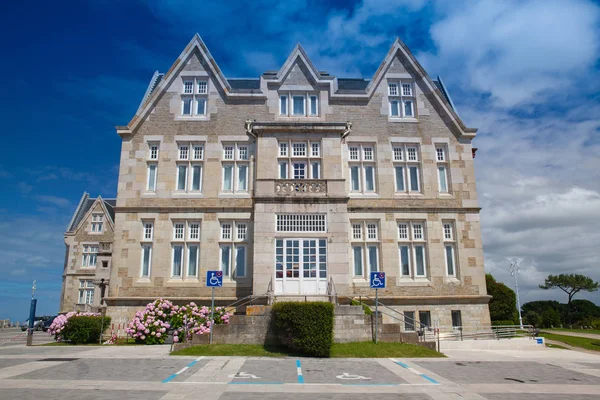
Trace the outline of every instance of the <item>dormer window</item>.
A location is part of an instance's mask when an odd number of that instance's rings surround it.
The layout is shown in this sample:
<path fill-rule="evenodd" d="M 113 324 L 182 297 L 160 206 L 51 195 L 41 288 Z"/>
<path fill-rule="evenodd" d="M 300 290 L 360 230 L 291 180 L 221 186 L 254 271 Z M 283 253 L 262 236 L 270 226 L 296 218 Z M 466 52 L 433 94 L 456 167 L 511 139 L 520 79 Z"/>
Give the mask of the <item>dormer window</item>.
<path fill-rule="evenodd" d="M 389 112 L 390 118 L 407 119 L 415 119 L 415 101 L 413 84 L 412 82 L 398 81 L 389 81 L 388 86 Z"/>
<path fill-rule="evenodd" d="M 309 93 L 288 93 L 284 94 L 280 94 L 279 99 L 279 116 L 300 117 L 309 117 L 318 116 L 318 95 Z"/>
<path fill-rule="evenodd" d="M 92 214 L 91 232 L 94 233 L 102 233 L 103 227 L 103 214 Z"/>
<path fill-rule="evenodd" d="M 206 78 L 184 78 L 183 84 L 182 103 L 182 116 L 206 116 L 207 110 L 208 82 Z"/>

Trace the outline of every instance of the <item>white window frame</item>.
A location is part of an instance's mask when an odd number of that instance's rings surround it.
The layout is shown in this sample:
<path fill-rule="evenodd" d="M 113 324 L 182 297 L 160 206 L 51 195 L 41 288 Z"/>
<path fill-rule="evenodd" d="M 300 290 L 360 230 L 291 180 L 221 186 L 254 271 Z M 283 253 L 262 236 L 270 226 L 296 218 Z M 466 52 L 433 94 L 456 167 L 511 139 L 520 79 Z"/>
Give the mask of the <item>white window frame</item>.
<path fill-rule="evenodd" d="M 327 221 L 326 214 L 303 214 L 297 213 L 295 214 L 276 214 L 276 232 L 297 232 L 308 233 L 306 232 L 322 233 L 327 232 Z"/>
<path fill-rule="evenodd" d="M 458 276 L 458 270 L 456 250 L 455 229 L 455 221 L 442 221 L 442 230 L 445 273 L 446 277 L 457 278 Z M 448 248 L 450 248 L 450 256 L 453 264 L 452 267 L 453 270 L 451 274 L 449 271 L 448 258 Z"/>
<path fill-rule="evenodd" d="M 355 194 L 376 194 L 378 189 L 377 180 L 377 150 L 376 143 L 348 143 L 348 150 L 349 192 Z M 367 171 L 370 166 L 372 168 L 373 174 L 372 178 L 373 190 L 367 190 Z M 354 189 L 352 173 L 353 168 L 358 168 L 358 188 Z M 371 152 L 366 152 L 365 149 L 371 149 Z M 370 154 L 371 158 L 367 158 L 367 154 Z"/>
<path fill-rule="evenodd" d="M 295 140 L 283 139 L 278 141 L 278 179 L 322 179 L 321 159 L 322 149 L 321 141 L 317 140 Z M 304 164 L 304 178 L 296 178 L 294 164 Z M 303 154 L 295 155 L 295 149 L 299 149 L 301 144 L 304 150 Z M 286 176 L 282 175 L 282 168 L 285 168 Z M 317 164 L 316 170 L 313 166 Z"/>
<path fill-rule="evenodd" d="M 420 146 L 415 143 L 392 143 L 392 159 L 394 166 L 394 189 L 395 193 L 413 193 L 420 194 L 422 193 L 421 172 L 421 157 Z M 413 190 L 413 184 L 411 176 L 411 168 L 416 168 L 416 182 L 419 190 Z M 399 168 L 400 170 L 403 185 L 402 189 L 398 187 L 398 180 Z M 409 159 L 409 150 L 414 149 L 414 154 L 417 159 Z"/>
<path fill-rule="evenodd" d="M 249 193 L 250 187 L 249 177 L 250 144 L 247 142 L 236 142 L 234 143 L 228 142 L 222 144 L 221 168 L 222 172 L 221 183 L 221 193 L 238 194 L 244 194 Z M 225 188 L 225 174 L 226 166 L 231 166 L 232 170 L 231 175 L 231 188 Z M 245 187 L 241 187 L 240 174 L 240 167 L 245 167 Z M 231 149 L 231 157 L 229 157 L 229 149 Z M 240 149 L 245 149 L 245 151 L 240 151 Z"/>
<path fill-rule="evenodd" d="M 237 278 L 246 278 L 248 275 L 248 233 L 249 221 L 245 220 L 225 220 L 220 221 L 219 250 L 219 270 L 224 272 L 224 277 L 231 280 Z M 243 265 L 244 269 L 243 274 L 238 273 L 238 254 L 241 248 L 244 252 Z M 223 248 L 229 247 L 228 261 L 228 271 L 223 271 Z"/>
<path fill-rule="evenodd" d="M 197 280 L 200 272 L 201 248 L 200 243 L 202 232 L 202 225 L 200 220 L 173 220 L 173 233 L 171 243 L 171 275 L 171 279 L 192 280 Z M 182 246 L 181 263 L 181 271 L 180 275 L 174 275 L 175 261 L 175 246 Z M 190 253 L 190 247 L 197 247 L 196 262 L 196 269 L 195 274 L 190 274 L 190 261 L 189 257 Z M 197 235 L 191 235 L 197 229 Z M 181 225 L 181 229 L 177 228 Z M 193 227 L 197 225 L 197 228 Z"/>
<path fill-rule="evenodd" d="M 156 192 L 156 188 L 158 169 L 158 163 L 154 162 L 148 162 L 147 165 L 147 182 L 146 191 L 149 192 Z M 152 167 L 154 170 L 154 176 L 152 179 L 152 173 L 151 175 Z"/>
<path fill-rule="evenodd" d="M 437 144 L 435 147 L 436 170 L 436 174 L 438 179 L 438 190 L 440 194 L 451 194 L 450 185 L 450 181 L 448 153 L 446 145 Z M 445 188 L 442 185 L 442 177 L 444 178 Z"/>
<path fill-rule="evenodd" d="M 319 110 L 320 104 L 318 92 L 298 92 L 291 91 L 287 92 L 279 92 L 279 103 L 278 108 L 280 117 L 290 117 L 294 118 L 303 117 L 318 117 L 320 114 Z M 301 96 L 303 103 L 303 113 L 299 114 L 294 114 L 294 98 L 300 98 Z M 314 98 L 316 102 L 316 113 L 312 113 L 312 101 Z M 285 111 L 283 105 L 283 104 L 285 104 Z"/>
<path fill-rule="evenodd" d="M 428 265 L 427 256 L 428 252 L 427 245 L 426 221 L 409 221 L 399 220 L 397 223 L 397 232 L 399 263 L 399 276 L 403 279 L 420 279 L 428 277 Z M 422 261 L 423 265 L 423 274 L 418 274 L 417 252 L 417 247 L 423 247 Z M 408 275 L 403 272 L 403 261 L 402 248 L 407 247 L 408 265 Z M 420 238 L 416 235 L 420 231 Z M 419 226 L 420 230 L 415 227 Z"/>
<path fill-rule="evenodd" d="M 89 233 L 97 234 L 101 234 L 103 233 L 104 225 L 104 214 L 102 213 L 97 213 L 93 212 L 91 216 L 91 226 L 90 224 L 91 232 Z"/>
<path fill-rule="evenodd" d="M 97 267 L 97 254 L 99 250 L 99 244 L 82 244 L 82 260 L 81 269 L 93 269 Z M 93 266 L 91 262 L 93 259 Z"/>
<path fill-rule="evenodd" d="M 153 221 L 142 221 L 143 227 L 142 233 L 142 237 L 141 241 L 144 242 L 152 242 L 154 237 L 154 225 Z"/>
<path fill-rule="evenodd" d="M 415 85 L 413 81 L 399 80 L 388 80 L 388 93 L 389 115 L 390 119 L 405 120 L 409 119 L 413 120 L 417 118 L 416 113 L 416 106 Z M 398 115 L 393 115 L 393 104 L 397 102 L 398 108 Z M 410 102 L 411 113 L 409 116 L 406 112 L 406 106 L 407 102 Z M 406 95 L 405 89 L 405 85 L 409 85 L 410 92 Z"/>
<path fill-rule="evenodd" d="M 205 142 L 177 142 L 177 154 L 175 182 L 175 191 L 178 193 L 197 194 L 201 194 L 203 190 L 204 166 Z M 186 173 L 184 181 L 184 188 L 179 188 L 179 170 L 180 166 L 186 168 Z M 195 168 L 199 168 L 200 174 L 198 182 L 199 184 L 198 189 L 194 189 L 194 180 L 195 176 L 194 171 Z"/>
<path fill-rule="evenodd" d="M 353 279 L 368 280 L 371 272 L 382 271 L 380 256 L 379 222 L 374 220 L 362 220 L 360 221 L 351 221 L 352 230 L 350 239 L 351 243 L 351 253 L 352 257 L 351 272 Z M 355 255 L 357 248 L 360 248 L 362 274 L 357 274 L 355 269 L 356 265 Z M 370 257 L 371 249 L 375 249 L 375 270 L 373 267 Z M 373 225 L 375 229 L 375 238 L 371 237 L 372 229 Z M 356 234 L 360 231 L 359 235 Z"/>
<path fill-rule="evenodd" d="M 209 82 L 208 77 L 183 77 L 183 87 L 181 97 L 182 101 L 181 112 L 181 116 L 195 118 L 205 118 L 207 115 L 208 102 Z M 190 113 L 185 113 L 185 105 L 186 101 L 190 101 Z M 191 91 L 186 90 L 188 82 L 191 86 Z M 199 111 L 199 104 L 203 104 L 203 109 Z M 206 90 L 201 90 L 202 86 Z"/>
<path fill-rule="evenodd" d="M 142 242 L 141 247 L 141 259 L 140 274 L 140 278 L 145 278 L 149 279 L 151 275 L 152 265 L 152 260 L 153 250 L 152 243 L 148 242 Z M 148 264 L 148 270 L 147 274 L 144 274 L 144 258 L 146 249 L 148 249 L 149 253 Z"/>
<path fill-rule="evenodd" d="M 160 142 L 148 142 L 148 155 L 147 160 L 152 161 L 158 161 L 159 157 L 160 149 Z"/>
<path fill-rule="evenodd" d="M 78 304 L 87 304 L 92 305 L 94 302 L 95 287 L 92 280 L 88 280 L 82 279 L 79 280 L 79 284 L 78 293 L 79 291 L 78 300 Z"/>

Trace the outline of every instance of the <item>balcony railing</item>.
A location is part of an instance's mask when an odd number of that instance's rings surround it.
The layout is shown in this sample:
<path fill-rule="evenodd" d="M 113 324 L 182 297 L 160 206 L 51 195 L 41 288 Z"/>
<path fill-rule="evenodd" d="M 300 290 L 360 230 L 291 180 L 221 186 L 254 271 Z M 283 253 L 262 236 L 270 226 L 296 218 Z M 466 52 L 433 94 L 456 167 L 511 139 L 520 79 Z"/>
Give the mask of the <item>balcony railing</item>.
<path fill-rule="evenodd" d="M 327 180 L 274 180 L 274 191 L 276 195 L 290 196 L 297 196 L 321 194 L 326 196 L 327 192 Z"/>

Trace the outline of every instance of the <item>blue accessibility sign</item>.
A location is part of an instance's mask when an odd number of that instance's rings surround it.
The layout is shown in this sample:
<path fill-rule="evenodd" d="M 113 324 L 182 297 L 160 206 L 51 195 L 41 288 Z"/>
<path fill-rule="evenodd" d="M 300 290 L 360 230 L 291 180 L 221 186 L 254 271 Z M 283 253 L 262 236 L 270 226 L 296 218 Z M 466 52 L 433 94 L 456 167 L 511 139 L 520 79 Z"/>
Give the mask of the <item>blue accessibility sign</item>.
<path fill-rule="evenodd" d="M 209 287 L 222 287 L 223 275 L 222 271 L 207 271 L 206 286 Z"/>
<path fill-rule="evenodd" d="M 370 287 L 375 289 L 384 288 L 385 288 L 386 284 L 385 272 L 371 272 L 370 275 Z"/>

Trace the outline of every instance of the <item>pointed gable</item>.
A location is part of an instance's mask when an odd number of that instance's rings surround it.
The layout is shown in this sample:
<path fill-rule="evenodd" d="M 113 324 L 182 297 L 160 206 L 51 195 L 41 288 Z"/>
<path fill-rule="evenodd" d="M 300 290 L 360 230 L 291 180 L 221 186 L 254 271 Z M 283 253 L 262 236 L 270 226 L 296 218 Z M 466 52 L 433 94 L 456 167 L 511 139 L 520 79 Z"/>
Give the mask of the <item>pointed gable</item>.
<path fill-rule="evenodd" d="M 81 229 L 81 227 L 89 225 L 91 223 L 93 214 L 102 214 L 104 217 L 103 221 L 106 227 L 112 231 L 114 227 L 114 207 L 116 203 L 116 199 L 102 199 L 101 195 L 97 199 L 90 198 L 88 193 L 84 192 L 79 204 L 67 228 L 66 233 L 75 233 Z"/>

